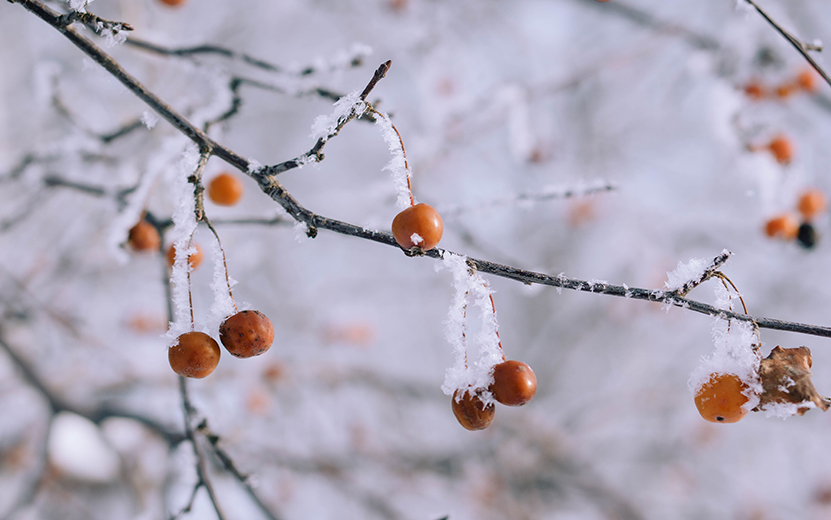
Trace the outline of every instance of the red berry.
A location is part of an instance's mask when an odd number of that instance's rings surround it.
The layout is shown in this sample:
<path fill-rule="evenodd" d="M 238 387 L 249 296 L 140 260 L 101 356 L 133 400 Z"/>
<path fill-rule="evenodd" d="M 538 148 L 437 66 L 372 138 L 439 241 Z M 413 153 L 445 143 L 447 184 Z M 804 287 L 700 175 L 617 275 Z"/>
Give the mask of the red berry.
<path fill-rule="evenodd" d="M 208 186 L 207 190 L 209 198 L 215 203 L 219 205 L 224 205 L 228 206 L 236 204 L 243 195 L 243 186 L 241 181 L 235 176 L 229 173 L 222 173 L 211 180 Z"/>
<path fill-rule="evenodd" d="M 158 231 L 153 225 L 143 219 L 131 228 L 128 235 L 128 242 L 134 251 L 158 251 L 161 245 L 161 240 Z"/>
<path fill-rule="evenodd" d="M 196 269 L 201 263 L 203 259 L 203 253 L 201 249 L 198 244 L 194 244 L 196 252 L 189 255 L 189 262 L 191 269 Z M 172 267 L 175 261 L 175 246 L 171 245 L 168 249 L 167 253 L 167 257 L 168 265 Z"/>
<path fill-rule="evenodd" d="M 229 352 L 236 357 L 247 358 L 262 354 L 268 350 L 272 344 L 274 337 L 274 332 L 272 324 L 266 316 L 258 311 L 251 311 L 247 310 L 235 314 L 228 318 L 221 324 L 219 329 L 221 342 Z"/>
<path fill-rule="evenodd" d="M 451 400 L 453 413 L 460 424 L 466 429 L 471 431 L 482 430 L 490 426 L 493 421 L 495 413 L 495 408 L 492 403 L 486 406 L 479 396 L 470 391 L 465 390 L 463 395 L 460 398 L 460 390 L 456 390 Z"/>
<path fill-rule="evenodd" d="M 426 251 L 434 248 L 439 242 L 443 233 L 443 220 L 437 211 L 427 204 L 419 203 L 400 212 L 394 219 L 392 225 L 392 233 L 399 246 L 407 250 L 418 247 Z"/>
<path fill-rule="evenodd" d="M 744 90 L 745 94 L 751 99 L 758 100 L 764 98 L 767 94 L 765 87 L 757 80 L 751 80 L 745 85 Z"/>
<path fill-rule="evenodd" d="M 181 376 L 199 379 L 203 378 L 212 373 L 218 364 L 221 351 L 216 341 L 207 334 L 200 332 L 189 332 L 179 336 L 176 344 L 169 349 L 169 363 L 174 372 Z"/>
<path fill-rule="evenodd" d="M 532 369 L 526 363 L 510 360 L 498 364 L 493 367 L 493 373 L 494 381 L 489 388 L 495 400 L 504 405 L 511 406 L 521 406 L 530 401 L 535 395 L 537 386 L 536 377 Z"/>
<path fill-rule="evenodd" d="M 734 423 L 742 419 L 749 411 L 742 406 L 750 400 L 745 394 L 748 390 L 748 386 L 735 375 L 731 374 L 711 374 L 708 381 L 701 386 L 695 393 L 695 403 L 699 412 L 704 419 L 711 422 Z"/>

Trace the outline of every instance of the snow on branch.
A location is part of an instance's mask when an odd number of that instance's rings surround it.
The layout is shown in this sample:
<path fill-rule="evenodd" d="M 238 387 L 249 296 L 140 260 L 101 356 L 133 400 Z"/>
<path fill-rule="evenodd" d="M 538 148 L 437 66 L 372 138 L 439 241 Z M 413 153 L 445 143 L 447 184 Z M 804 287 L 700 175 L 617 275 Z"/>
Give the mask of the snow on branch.
<path fill-rule="evenodd" d="M 668 279 L 665 283 L 665 288 L 670 292 L 683 296 L 687 294 L 693 289 L 713 276 L 716 271 L 728 260 L 732 253 L 725 249 L 722 253 L 709 262 L 705 259 L 693 259 L 686 263 L 680 262 L 675 270 L 667 273 Z"/>

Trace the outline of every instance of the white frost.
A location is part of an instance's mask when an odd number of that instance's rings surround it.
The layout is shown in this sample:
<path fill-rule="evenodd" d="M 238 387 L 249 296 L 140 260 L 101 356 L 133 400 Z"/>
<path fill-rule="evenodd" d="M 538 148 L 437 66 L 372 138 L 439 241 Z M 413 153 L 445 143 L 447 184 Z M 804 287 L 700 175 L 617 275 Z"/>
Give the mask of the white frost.
<path fill-rule="evenodd" d="M 390 172 L 398 193 L 397 203 L 398 209 L 406 209 L 410 204 L 410 200 L 411 194 L 408 181 L 411 175 L 398 134 L 393 127 L 388 117 L 384 114 L 380 113 L 376 113 L 376 123 L 381 129 L 382 135 L 392 155 L 392 160 L 382 169 Z"/>
<path fill-rule="evenodd" d="M 141 123 L 149 129 L 153 129 L 159 121 L 159 117 L 153 112 L 148 110 L 143 112 L 141 119 Z"/>
<path fill-rule="evenodd" d="M 413 233 L 410 237 L 410 241 L 411 240 L 413 244 L 418 245 L 423 242 L 423 238 L 417 233 Z"/>
<path fill-rule="evenodd" d="M 175 248 L 177 252 L 171 272 L 171 290 L 174 307 L 174 320 L 171 324 L 166 335 L 168 348 L 175 344 L 179 335 L 195 329 L 191 316 L 190 296 L 188 274 L 190 268 L 188 257 L 191 248 L 192 236 L 197 226 L 194 212 L 195 204 L 193 186 L 186 180 L 196 169 L 199 159 L 199 154 L 195 145 L 190 144 L 185 150 L 179 163 L 172 173 L 173 177 L 170 181 L 172 193 L 177 200 L 178 205 L 173 213 L 174 228 L 172 232 Z"/>
<path fill-rule="evenodd" d="M 214 300 L 208 314 L 206 321 L 206 328 L 210 331 L 218 330 L 221 323 L 228 317 L 236 312 L 234 302 L 229 292 L 228 285 L 232 287 L 238 282 L 230 278 L 226 281 L 226 270 L 224 258 L 218 241 L 214 238 L 211 243 L 211 248 L 210 255 L 213 262 L 213 279 L 211 284 L 211 288 L 214 295 Z"/>
<path fill-rule="evenodd" d="M 797 414 L 799 409 L 804 408 L 815 408 L 816 404 L 811 401 L 804 401 L 800 403 L 769 403 L 760 409 L 765 413 L 765 418 L 779 418 L 784 420 Z"/>
<path fill-rule="evenodd" d="M 70 0 L 69 2 L 71 10 L 76 11 L 82 13 L 86 12 L 85 7 L 89 4 L 95 0 Z"/>
<path fill-rule="evenodd" d="M 686 263 L 680 262 L 675 270 L 666 273 L 668 278 L 664 285 L 667 290 L 672 291 L 677 290 L 684 286 L 686 283 L 700 279 L 711 262 L 709 259 L 693 259 Z"/>
<path fill-rule="evenodd" d="M 498 327 L 495 313 L 491 301 L 492 292 L 484 278 L 478 273 L 471 273 L 466 262 L 466 257 L 445 252 L 440 263 L 436 265 L 436 270 L 445 269 L 450 271 L 453 277 L 454 294 L 446 323 L 446 336 L 454 351 L 455 363 L 447 369 L 442 389 L 445 394 L 452 395 L 457 389 L 486 389 L 492 382 L 492 367 L 502 361 L 502 352 L 499 345 Z M 467 339 L 466 309 L 469 295 L 479 311 L 481 322 L 478 331 L 470 343 L 478 349 L 478 355 L 474 360 L 468 349 Z M 487 403 L 491 402 L 492 396 L 486 392 L 480 397 Z"/>
<path fill-rule="evenodd" d="M 355 91 L 340 98 L 334 104 L 334 109 L 332 113 L 328 115 L 320 115 L 314 121 L 311 130 L 311 137 L 316 139 L 333 135 L 338 125 L 352 116 L 363 114 L 367 107 L 366 103 L 360 99 L 360 91 Z"/>

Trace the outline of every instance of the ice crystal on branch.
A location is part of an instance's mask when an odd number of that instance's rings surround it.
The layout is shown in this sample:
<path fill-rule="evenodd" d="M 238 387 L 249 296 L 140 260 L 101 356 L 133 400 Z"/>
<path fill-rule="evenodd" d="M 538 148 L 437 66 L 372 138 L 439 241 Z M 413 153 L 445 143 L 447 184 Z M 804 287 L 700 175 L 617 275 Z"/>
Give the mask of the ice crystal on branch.
<path fill-rule="evenodd" d="M 411 205 L 411 191 L 409 187 L 409 180 L 411 176 L 411 172 L 408 167 L 403 147 L 399 136 L 392 124 L 387 115 L 379 112 L 375 112 L 376 124 L 380 127 L 382 135 L 392 155 L 392 160 L 382 169 L 390 172 L 398 193 L 397 204 L 398 209 L 404 209 Z"/>
<path fill-rule="evenodd" d="M 190 145 L 186 149 L 180 162 L 174 172 L 171 182 L 171 191 L 177 199 L 177 206 L 173 214 L 174 229 L 172 233 L 176 251 L 175 261 L 171 273 L 171 287 L 174 312 L 174 320 L 171 324 L 167 333 L 168 346 L 172 345 L 180 335 L 195 329 L 192 321 L 188 274 L 189 266 L 188 257 L 191 245 L 192 236 L 197 226 L 195 215 L 195 203 L 193 185 L 189 183 L 187 179 L 196 169 L 199 159 L 199 154 L 195 145 Z"/>
<path fill-rule="evenodd" d="M 446 269 L 450 271 L 453 277 L 454 294 L 446 323 L 446 336 L 453 349 L 455 360 L 454 365 L 447 369 L 442 390 L 447 395 L 452 395 L 458 389 L 485 389 L 493 382 L 491 368 L 503 360 L 499 343 L 496 316 L 491 301 L 492 292 L 484 278 L 479 274 L 470 270 L 466 257 L 444 252 L 441 263 L 437 264 L 436 270 Z M 468 295 L 472 298 L 480 312 L 481 322 L 479 330 L 472 344 L 478 348 L 478 356 L 473 364 L 468 353 L 466 317 Z M 486 404 L 490 404 L 491 396 L 486 391 L 482 397 Z"/>
<path fill-rule="evenodd" d="M 337 133 L 338 127 L 344 123 L 350 118 L 364 113 L 367 106 L 365 102 L 360 97 L 360 91 L 355 91 L 340 98 L 334 105 L 334 109 L 331 114 L 318 116 L 314 121 L 311 130 L 311 137 L 316 139 L 329 137 Z"/>

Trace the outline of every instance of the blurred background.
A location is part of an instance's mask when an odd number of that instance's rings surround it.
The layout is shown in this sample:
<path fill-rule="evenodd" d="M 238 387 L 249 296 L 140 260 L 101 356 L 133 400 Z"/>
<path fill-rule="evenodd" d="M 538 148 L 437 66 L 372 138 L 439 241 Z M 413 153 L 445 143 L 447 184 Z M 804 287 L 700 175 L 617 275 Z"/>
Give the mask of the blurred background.
<path fill-rule="evenodd" d="M 196 122 L 218 121 L 233 105 L 232 81 L 238 77 L 239 110 L 210 127 L 210 135 L 242 156 L 270 165 L 299 156 L 314 146 L 310 128 L 316 116 L 332 112 L 333 96 L 363 89 L 380 63 L 392 59 L 393 66 L 369 97 L 400 130 L 414 174 L 414 195 L 446 215 L 442 246 L 457 253 L 545 273 L 657 289 L 679 262 L 734 252 L 723 270 L 741 290 L 751 315 L 828 325 L 830 225 L 826 212 L 812 219 L 819 238 L 814 248 L 765 234 L 767 220 L 783 214 L 798 220 L 797 199 L 807 189 L 830 190 L 831 90 L 788 43 L 756 13 L 733 1 L 553 0 L 284 0 L 279 2 L 190 0 L 173 7 L 156 0 L 97 0 L 88 10 L 135 27 L 130 36 L 171 49 L 211 44 L 274 64 L 273 71 L 222 54 L 165 55 L 87 34 L 151 90 Z M 246 361 L 226 354 L 210 378 L 188 382 L 207 473 L 226 518 L 504 519 L 817 519 L 831 516 L 831 417 L 815 410 L 784 421 L 753 413 L 736 425 L 713 425 L 700 418 L 687 385 L 689 375 L 712 350 L 713 319 L 677 308 L 491 278 L 504 353 L 531 365 L 538 379 L 537 397 L 523 408 L 498 407 L 492 427 L 472 434 L 458 424 L 440 387 L 454 359 L 444 328 L 453 295 L 452 275 L 430 258 L 408 258 L 395 248 L 324 231 L 304 241 L 253 181 L 236 172 L 246 192 L 231 208 L 205 202 L 223 242 L 236 299 L 268 315 L 277 333 L 271 350 Z M 134 252 L 124 242 L 144 211 L 164 225 L 179 205 L 174 179 L 187 141 L 163 120 L 154 126 L 147 107 L 52 28 L 17 4 L 0 6 L 0 448 L 0 519 L 151 519 L 175 517 L 187 505 L 198 480 L 192 445 L 186 440 L 179 384 L 166 356 L 168 267 L 162 254 Z M 395 186 L 384 168 L 391 156 L 376 126 L 357 119 L 326 146 L 324 161 L 282 174 L 280 180 L 305 208 L 322 215 L 386 232 L 397 211 Z M 763 4 L 774 19 L 805 42 L 831 40 L 831 8 L 822 3 L 793 0 Z M 831 345 L 827 339 L 762 330 L 763 351 L 806 345 L 814 353 L 814 381 L 820 393 L 831 393 Z M 211 235 L 202 225 L 194 237 L 207 256 L 192 276 L 194 319 L 204 325 L 214 297 Z M 204 487 L 182 518 L 217 518 Z M 712 303 L 714 281 L 693 290 L 689 297 Z M 779 136 L 789 141 L 790 157 L 777 156 L 768 144 Z M 230 168 L 214 157 L 205 169 L 207 180 Z M 246 488 L 229 470 L 214 445 L 248 478 Z M 588 188 L 607 185 L 614 190 L 580 196 Z M 571 189 L 573 197 L 547 197 Z"/>

